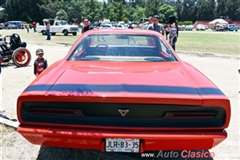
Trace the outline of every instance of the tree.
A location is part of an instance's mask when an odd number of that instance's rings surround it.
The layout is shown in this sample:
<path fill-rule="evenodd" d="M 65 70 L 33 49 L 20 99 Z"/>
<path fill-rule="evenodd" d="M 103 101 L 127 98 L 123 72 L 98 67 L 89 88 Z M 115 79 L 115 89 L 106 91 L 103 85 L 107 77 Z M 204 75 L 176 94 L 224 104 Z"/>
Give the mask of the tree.
<path fill-rule="evenodd" d="M 66 11 L 62 9 L 60 9 L 56 14 L 57 19 L 62 20 L 67 20 L 68 21 L 69 20 L 68 15 Z"/>
<path fill-rule="evenodd" d="M 161 5 L 163 4 L 162 1 L 163 0 L 146 0 L 145 13 L 145 15 L 149 17 L 150 16 L 156 15 L 158 14 L 158 10 Z"/>
<path fill-rule="evenodd" d="M 196 16 L 198 20 L 212 20 L 215 14 L 214 15 L 215 11 L 215 4 L 214 0 L 201 0 L 201 3 L 200 4 L 196 6 L 197 10 L 197 12 Z"/>
<path fill-rule="evenodd" d="M 152 16 L 157 14 L 161 17 L 161 21 L 167 21 L 167 17 L 169 16 L 169 12 L 173 13 L 177 17 L 178 17 L 178 21 L 186 21 L 207 20 L 211 20 L 217 17 L 223 16 L 231 18 L 233 20 L 240 20 L 240 0 L 104 0 L 102 3 L 98 0 L 4 0 L 0 0 L 1 6 L 6 9 L 0 13 L 1 21 L 16 20 L 31 22 L 34 21 L 39 22 L 46 18 L 53 18 L 60 15 L 66 18 L 71 22 L 75 22 L 80 23 L 84 16 L 88 16 L 91 22 L 96 21 L 105 19 L 105 18 L 116 21 L 122 21 L 133 20 L 137 21 L 139 17 L 140 18 Z M 175 11 L 173 12 L 172 7 Z"/>
<path fill-rule="evenodd" d="M 100 12 L 102 11 L 102 3 L 97 1 L 98 0 L 87 0 L 89 1 L 84 1 L 83 3 L 82 14 L 83 16 L 87 16 L 88 18 L 91 22 L 98 21 L 102 17 Z"/>
<path fill-rule="evenodd" d="M 236 15 L 234 20 L 240 20 L 240 6 L 236 11 L 235 15 Z"/>
<path fill-rule="evenodd" d="M 38 18 L 40 17 L 41 20 L 45 18 L 54 18 L 56 17 L 56 13 L 60 10 L 62 6 L 61 1 L 55 0 L 42 0 L 38 2 L 37 5 L 39 8 Z"/>
<path fill-rule="evenodd" d="M 115 2 L 125 4 L 126 3 L 125 0 L 108 0 L 109 3 L 114 3 Z"/>
<path fill-rule="evenodd" d="M 29 22 L 33 21 L 37 19 L 38 15 L 37 13 L 40 13 L 38 6 L 39 1 L 37 0 L 23 0 L 25 1 L 19 0 L 6 0 L 5 5 L 5 11 L 7 15 L 7 19 L 10 20 L 20 20 Z"/>
<path fill-rule="evenodd" d="M 67 11 L 69 20 L 71 22 L 79 23 L 82 22 L 82 18 L 83 6 L 83 2 L 78 0 L 71 0 L 70 2 L 65 4 L 64 6 L 66 7 L 65 10 Z"/>
<path fill-rule="evenodd" d="M 158 12 L 159 18 L 160 16 L 160 21 L 164 23 L 168 23 L 168 18 L 170 15 L 174 15 L 177 19 L 177 13 L 175 12 L 173 7 L 167 4 L 163 4 L 165 5 L 160 6 Z"/>
<path fill-rule="evenodd" d="M 102 15 L 101 19 L 103 20 L 104 18 L 108 17 L 107 6 L 107 4 L 104 0 L 103 5 L 102 14 L 100 15 Z"/>
<path fill-rule="evenodd" d="M 138 22 L 141 18 L 145 18 L 146 17 L 145 13 L 145 9 L 141 7 L 139 7 L 137 6 L 135 10 L 135 11 L 132 16 L 132 20 Z"/>
<path fill-rule="evenodd" d="M 145 8 L 146 2 L 146 0 L 132 0 L 133 2 L 132 3 L 136 2 L 135 3 L 134 7 L 135 6 L 136 7 L 140 7 Z"/>
<path fill-rule="evenodd" d="M 230 17 L 232 20 L 237 20 L 239 16 L 239 14 L 237 14 L 237 12 L 240 7 L 240 0 L 227 0 L 225 4 L 226 6 L 225 5 L 226 9 L 225 10 L 226 16 Z"/>
<path fill-rule="evenodd" d="M 182 15 L 182 11 L 183 9 L 181 0 L 177 0 L 174 6 L 176 13 L 178 16 L 178 20 L 180 21 L 184 21 L 184 17 Z"/>
<path fill-rule="evenodd" d="M 182 12 L 181 16 L 184 17 L 184 20 L 189 20 L 194 21 L 196 20 L 195 5 L 196 0 L 183 0 L 182 5 Z"/>
<path fill-rule="evenodd" d="M 115 22 L 121 21 L 125 19 L 128 19 L 128 17 L 126 17 L 123 10 L 124 10 L 124 5 L 122 3 L 114 2 L 113 3 L 109 3 L 107 6 L 108 17 L 106 17 L 112 21 L 116 21 Z"/>

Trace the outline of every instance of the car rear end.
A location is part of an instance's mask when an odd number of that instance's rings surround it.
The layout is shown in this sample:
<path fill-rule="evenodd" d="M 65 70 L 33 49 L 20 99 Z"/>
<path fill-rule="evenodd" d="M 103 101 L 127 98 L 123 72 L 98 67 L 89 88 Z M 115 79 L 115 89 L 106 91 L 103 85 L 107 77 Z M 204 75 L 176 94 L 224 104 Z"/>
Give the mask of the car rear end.
<path fill-rule="evenodd" d="M 217 145 L 227 137 L 226 129 L 230 120 L 230 103 L 228 98 L 208 79 L 196 69 L 176 58 L 168 48 L 164 51 L 170 54 L 160 52 L 158 48 L 145 40 L 150 40 L 153 33 L 162 36 L 154 32 L 148 31 L 150 35 L 145 37 L 146 31 L 135 31 L 123 30 L 113 31 L 107 30 L 105 31 L 90 31 L 83 36 L 88 41 L 77 44 L 71 52 L 71 56 L 65 61 L 61 61 L 45 70 L 18 98 L 17 109 L 19 123 L 18 132 L 32 143 L 47 146 L 100 150 L 104 152 L 137 152 L 168 150 L 181 150 L 185 149 L 196 150 L 202 150 L 209 149 Z M 103 40 L 98 38 L 98 32 L 106 32 L 107 36 L 102 34 Z M 129 45 L 119 46 L 115 44 L 118 42 L 125 42 Z M 133 32 L 139 36 L 128 35 L 128 32 Z M 102 45 L 106 42 L 116 45 Z M 158 55 L 166 58 L 156 57 L 155 50 Z M 96 33 L 92 36 L 88 36 L 89 33 Z M 165 45 L 161 44 L 161 52 Z M 95 55 L 87 55 L 95 51 Z M 89 48 L 84 48 L 85 43 Z M 94 39 L 96 38 L 96 45 Z"/>
<path fill-rule="evenodd" d="M 169 85 L 166 78 L 162 78 L 161 85 L 144 85 L 140 83 L 138 79 L 139 75 L 128 73 L 129 74 L 120 75 L 111 71 L 111 75 L 104 77 L 105 81 L 96 84 L 96 81 L 100 81 L 101 77 L 96 71 L 92 70 L 92 75 L 88 75 L 81 74 L 67 83 L 62 83 L 67 76 L 74 73 L 77 69 L 72 70 L 67 70 L 68 74 L 64 75 L 53 85 L 39 85 L 29 86 L 22 95 L 18 98 L 18 117 L 20 124 L 17 131 L 32 143 L 49 146 L 56 146 L 73 148 L 94 149 L 109 152 L 138 152 L 162 150 L 205 149 L 209 149 L 215 146 L 224 140 L 228 136 L 224 129 L 228 126 L 230 115 L 230 106 L 229 101 L 219 89 L 212 87 L 202 88 L 186 87 L 180 85 L 181 77 L 179 77 L 179 82 L 174 86 Z M 121 79 L 126 81 L 119 84 L 115 83 Z M 134 84 L 125 79 L 133 79 Z M 148 77 L 154 77 L 152 72 Z M 101 74 L 106 72 L 101 69 Z M 120 146 L 124 143 L 127 146 Z M 85 80 L 80 79 L 85 76 Z M 163 73 L 161 77 L 165 77 Z"/>

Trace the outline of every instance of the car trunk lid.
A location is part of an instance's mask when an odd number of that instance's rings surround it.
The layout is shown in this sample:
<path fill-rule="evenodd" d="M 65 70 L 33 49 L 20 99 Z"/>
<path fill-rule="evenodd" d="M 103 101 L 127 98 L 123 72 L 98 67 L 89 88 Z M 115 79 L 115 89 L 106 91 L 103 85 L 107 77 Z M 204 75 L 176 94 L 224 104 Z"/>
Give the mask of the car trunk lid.
<path fill-rule="evenodd" d="M 136 102 L 143 102 L 147 100 L 150 103 L 160 103 L 173 104 L 177 103 L 201 105 L 201 96 L 199 93 L 200 88 L 194 87 L 190 80 L 182 73 L 181 68 L 177 63 L 165 63 L 165 65 L 137 65 L 133 63 L 125 67 L 118 65 L 114 65 L 106 67 L 102 65 L 96 65 L 81 67 L 75 67 L 73 66 L 65 70 L 65 71 L 48 91 L 47 95 L 55 94 L 66 98 L 70 96 L 72 100 L 75 96 L 84 101 L 90 97 L 94 97 L 100 101 L 109 102 L 114 102 L 119 101 L 123 98 L 127 99 L 133 103 Z"/>

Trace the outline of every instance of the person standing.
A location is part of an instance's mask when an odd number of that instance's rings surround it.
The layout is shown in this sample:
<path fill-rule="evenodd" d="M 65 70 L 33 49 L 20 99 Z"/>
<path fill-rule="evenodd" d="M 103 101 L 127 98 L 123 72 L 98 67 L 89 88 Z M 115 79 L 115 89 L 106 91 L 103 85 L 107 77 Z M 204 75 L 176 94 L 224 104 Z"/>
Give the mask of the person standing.
<path fill-rule="evenodd" d="M 169 34 L 169 42 L 173 49 L 175 50 L 175 45 L 177 41 L 177 30 L 176 25 L 174 22 L 171 26 Z"/>
<path fill-rule="evenodd" d="M 132 22 L 130 22 L 128 28 L 129 29 L 134 29 L 132 25 Z"/>
<path fill-rule="evenodd" d="M 26 24 L 26 28 L 28 34 L 29 32 L 29 24 Z"/>
<path fill-rule="evenodd" d="M 166 38 L 166 40 L 168 40 L 168 36 L 170 31 L 170 25 L 169 24 L 165 24 L 164 26 Z"/>
<path fill-rule="evenodd" d="M 0 54 L 0 73 L 1 75 L 2 65 L 1 65 L 4 61 L 4 60 Z M 1 105 L 0 108 L 0 113 L 6 112 L 5 111 L 2 107 Z M 0 92 L 1 94 L 2 96 L 2 92 Z M 2 89 L 2 86 L 1 87 Z"/>
<path fill-rule="evenodd" d="M 37 77 L 38 76 L 48 67 L 47 60 L 43 58 L 44 53 L 43 49 L 40 48 L 36 50 L 36 54 L 37 58 L 34 62 L 34 75 Z"/>
<path fill-rule="evenodd" d="M 84 16 L 83 21 L 82 34 L 87 31 L 93 29 L 93 27 L 89 25 L 89 21 L 87 17 L 85 17 Z"/>
<path fill-rule="evenodd" d="M 36 31 L 36 24 L 35 20 L 32 24 L 32 26 L 35 33 Z"/>
<path fill-rule="evenodd" d="M 4 60 L 3 59 L 1 55 L 0 56 L 0 74 L 1 72 L 1 66 L 2 68 L 1 64 L 1 62 L 2 64 Z"/>
<path fill-rule="evenodd" d="M 152 18 L 152 17 L 151 15 L 148 19 L 148 21 L 149 23 L 148 22 L 149 25 L 153 23 Z"/>
<path fill-rule="evenodd" d="M 46 29 L 47 39 L 45 40 L 50 40 L 51 39 L 50 30 L 50 23 L 48 19 L 45 23 L 46 23 Z"/>
<path fill-rule="evenodd" d="M 148 24 L 147 30 L 153 30 L 159 32 L 164 36 L 164 28 L 159 22 L 159 16 L 158 15 L 154 15 L 152 18 L 153 23 L 149 25 Z"/>
<path fill-rule="evenodd" d="M 3 39 L 3 33 L 1 28 L 0 30 L 0 41 L 4 40 Z"/>

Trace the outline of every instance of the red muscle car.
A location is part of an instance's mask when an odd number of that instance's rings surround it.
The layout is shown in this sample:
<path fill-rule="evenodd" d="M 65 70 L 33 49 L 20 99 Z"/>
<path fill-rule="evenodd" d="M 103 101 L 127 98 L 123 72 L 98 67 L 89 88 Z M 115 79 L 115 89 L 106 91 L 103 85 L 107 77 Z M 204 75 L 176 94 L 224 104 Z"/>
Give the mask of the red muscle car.
<path fill-rule="evenodd" d="M 217 145 L 227 138 L 226 128 L 228 127 L 230 119 L 230 101 L 218 87 L 199 71 L 188 63 L 182 61 L 161 34 L 155 31 L 133 29 L 108 29 L 104 30 L 91 30 L 84 33 L 71 48 L 65 58 L 56 62 L 44 71 L 26 88 L 18 98 L 17 105 L 17 114 L 19 122 L 18 132 L 30 142 L 37 145 L 98 150 L 105 152 L 133 152 L 137 153 L 149 151 L 170 150 L 202 150 L 209 149 Z"/>

